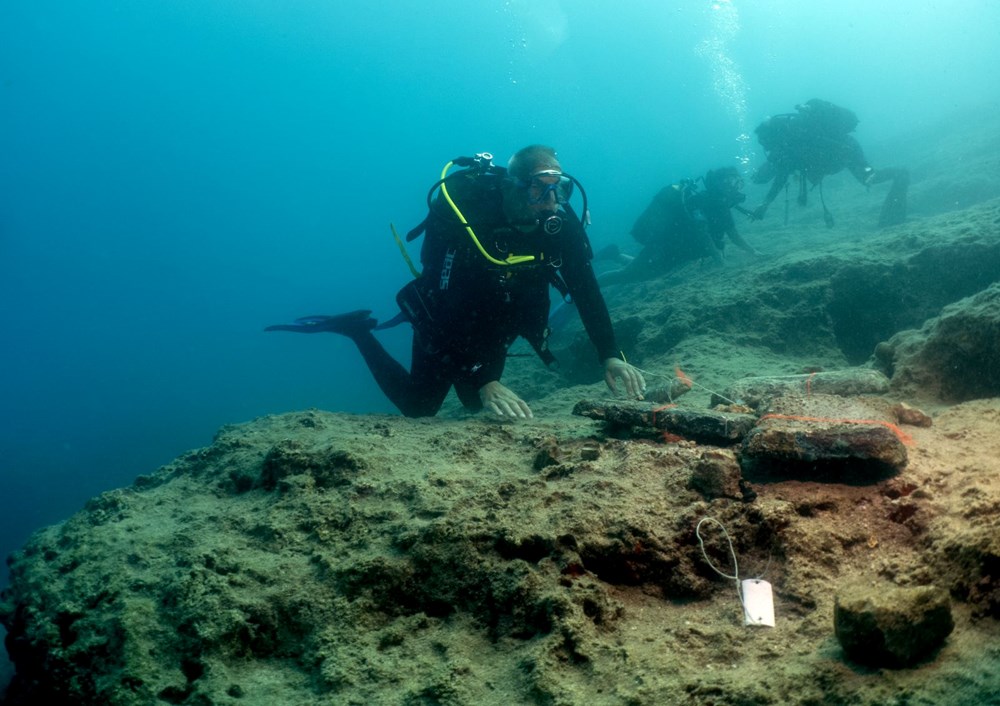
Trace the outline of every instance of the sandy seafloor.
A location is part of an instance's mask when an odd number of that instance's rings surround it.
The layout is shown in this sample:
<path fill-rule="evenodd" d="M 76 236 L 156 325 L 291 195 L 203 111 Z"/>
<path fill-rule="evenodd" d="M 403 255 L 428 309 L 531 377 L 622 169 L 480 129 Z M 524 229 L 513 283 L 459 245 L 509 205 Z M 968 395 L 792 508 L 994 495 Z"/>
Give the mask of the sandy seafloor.
<path fill-rule="evenodd" d="M 41 531 L 14 557 L 7 615 L 22 621 L 10 631 L 47 655 L 32 678 L 71 686 L 96 704 L 870 704 L 1000 704 L 1000 398 L 997 370 L 956 369 L 964 399 L 948 399 L 956 387 L 898 376 L 888 397 L 917 405 L 934 417 L 930 428 L 905 427 L 913 440 L 906 468 L 891 478 L 847 484 L 827 476 L 751 482 L 754 500 L 706 499 L 688 485 L 692 467 L 710 449 L 704 444 L 606 432 L 599 423 L 570 414 L 577 400 L 606 396 L 576 322 L 555 338 L 565 374 L 552 374 L 531 358 L 512 358 L 505 382 L 531 402 L 536 419 L 511 424 L 462 413 L 453 400 L 436 419 L 302 411 L 224 428 L 210 448 L 194 450 L 125 489 L 106 493 L 61 525 Z M 846 178 L 829 179 L 825 194 L 838 226 L 826 230 L 818 203 L 791 210 L 785 226 L 780 198 L 764 223 L 740 224 L 745 237 L 765 254 L 753 259 L 732 248 L 725 268 L 700 263 L 657 280 L 606 291 L 624 345 L 656 386 L 681 367 L 699 386 L 679 400 L 682 406 L 707 407 L 710 393 L 744 377 L 872 365 L 873 346 L 939 315 L 943 306 L 981 292 L 1000 278 L 1000 131 L 995 119 L 967 117 L 950 129 L 872 150 L 870 159 L 905 163 L 913 172 L 910 221 L 881 231 L 874 226 L 884 188 L 867 191 Z M 887 586 L 937 585 L 951 592 L 955 628 L 941 648 L 913 667 L 867 668 L 847 660 L 833 633 L 833 596 L 843 587 L 858 581 Z M 744 627 L 733 586 L 705 567 L 692 531 L 702 517 L 715 516 L 730 530 L 745 576 L 762 573 L 775 589 L 776 627 Z"/>

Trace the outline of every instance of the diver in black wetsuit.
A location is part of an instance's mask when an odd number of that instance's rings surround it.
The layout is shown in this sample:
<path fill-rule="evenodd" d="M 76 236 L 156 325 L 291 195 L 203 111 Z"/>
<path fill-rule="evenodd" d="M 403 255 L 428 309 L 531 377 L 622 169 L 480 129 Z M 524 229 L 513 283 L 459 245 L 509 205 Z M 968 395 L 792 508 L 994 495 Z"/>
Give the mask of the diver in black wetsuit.
<path fill-rule="evenodd" d="M 797 112 L 771 116 L 754 129 L 768 160 L 757 169 L 752 179 L 757 184 L 772 183 L 763 201 L 752 213 L 754 219 L 762 219 L 771 203 L 786 185 L 793 174 L 798 174 L 799 188 L 797 200 L 800 205 L 806 205 L 809 185 L 819 186 L 822 203 L 822 179 L 846 169 L 865 187 L 888 181 L 893 182 L 881 209 L 879 226 L 902 224 L 906 217 L 906 200 L 909 183 L 909 171 L 903 168 L 882 168 L 877 170 L 870 166 L 858 141 L 851 134 L 859 121 L 852 111 L 820 99 L 812 99 L 796 107 Z M 835 220 L 823 202 L 825 225 L 832 227 Z"/>
<path fill-rule="evenodd" d="M 396 295 L 403 315 L 414 328 L 411 368 L 409 372 L 388 354 L 372 333 L 377 323 L 366 310 L 330 317 L 310 317 L 264 329 L 306 332 L 327 331 L 349 336 L 356 344 L 382 390 L 404 415 L 414 417 L 435 415 L 453 385 L 462 403 L 471 410 L 488 408 L 501 417 L 532 417 L 530 406 L 500 382 L 508 349 L 519 335 L 529 341 L 547 365 L 555 361 L 547 346 L 549 286 L 554 284 L 572 297 L 603 365 L 607 384 L 614 391 L 619 377 L 630 397 L 641 399 L 646 384 L 640 372 L 623 360 L 616 344 L 611 321 L 591 265 L 592 252 L 581 221 L 568 203 L 575 179 L 563 173 L 553 148 L 536 145 L 517 151 L 506 169 L 493 166 L 489 154 L 455 161 L 467 169 L 444 176 L 431 191 L 429 216 L 407 236 L 409 241 L 425 232 L 421 256 L 423 272 Z"/>
<path fill-rule="evenodd" d="M 685 180 L 661 189 L 637 220 L 631 232 L 634 238 L 644 246 L 638 256 L 633 257 L 617 252 L 617 248 L 600 252 L 597 259 L 612 259 L 624 267 L 603 272 L 598 279 L 602 286 L 641 281 L 665 274 L 689 262 L 711 257 L 721 264 L 727 239 L 751 255 L 759 255 L 758 251 L 743 239 L 737 229 L 731 210 L 735 209 L 748 214 L 741 205 L 747 196 L 742 192 L 743 181 L 735 167 L 723 167 L 709 171 L 701 180 L 706 188 L 698 189 L 695 180 Z"/>

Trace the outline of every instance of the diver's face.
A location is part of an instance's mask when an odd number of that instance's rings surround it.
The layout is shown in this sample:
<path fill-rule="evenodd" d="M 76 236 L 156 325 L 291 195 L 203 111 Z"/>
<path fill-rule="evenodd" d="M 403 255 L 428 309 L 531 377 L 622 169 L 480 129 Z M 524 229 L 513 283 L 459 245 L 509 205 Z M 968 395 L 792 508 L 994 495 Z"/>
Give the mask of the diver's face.
<path fill-rule="evenodd" d="M 731 207 L 742 203 L 746 200 L 746 196 L 743 192 L 744 183 L 742 178 L 736 175 L 727 177 L 720 183 L 720 194 L 723 200 Z"/>
<path fill-rule="evenodd" d="M 560 195 L 565 186 L 566 178 L 562 176 L 561 167 L 558 162 L 537 165 L 526 180 L 511 180 L 505 190 L 504 209 L 509 219 L 514 222 L 522 222 L 542 220 L 557 211 L 560 203 Z"/>

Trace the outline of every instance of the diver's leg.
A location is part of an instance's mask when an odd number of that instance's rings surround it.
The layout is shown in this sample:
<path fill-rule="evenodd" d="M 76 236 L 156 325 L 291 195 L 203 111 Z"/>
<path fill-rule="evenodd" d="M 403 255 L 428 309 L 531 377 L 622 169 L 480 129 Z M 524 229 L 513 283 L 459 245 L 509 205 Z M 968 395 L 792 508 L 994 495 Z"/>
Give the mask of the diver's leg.
<path fill-rule="evenodd" d="M 440 362 L 434 360 L 420 347 L 418 335 L 414 334 L 412 354 L 412 372 L 408 372 L 399 362 L 392 358 L 371 332 L 367 331 L 350 336 L 357 346 L 379 387 L 390 401 L 407 417 L 433 416 L 439 409 L 451 386 L 447 371 Z"/>
<path fill-rule="evenodd" d="M 611 261 L 621 266 L 626 266 L 636 258 L 636 257 L 622 252 L 617 244 L 613 244 L 603 248 L 594 255 L 594 262 Z"/>
<path fill-rule="evenodd" d="M 598 283 L 603 286 L 634 282 L 650 279 L 660 273 L 653 257 L 649 254 L 648 249 L 644 249 L 639 256 L 632 258 L 623 268 L 602 272 L 597 277 Z"/>

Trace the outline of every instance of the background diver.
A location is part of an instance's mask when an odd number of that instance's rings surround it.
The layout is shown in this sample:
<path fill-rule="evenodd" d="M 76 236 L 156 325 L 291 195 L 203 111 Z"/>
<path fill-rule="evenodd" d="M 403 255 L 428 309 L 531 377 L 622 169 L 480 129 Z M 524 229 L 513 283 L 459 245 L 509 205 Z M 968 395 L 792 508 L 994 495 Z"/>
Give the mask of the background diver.
<path fill-rule="evenodd" d="M 721 264 L 727 238 L 746 252 L 755 255 L 760 254 L 742 238 L 737 229 L 731 211 L 735 209 L 750 215 L 741 205 L 746 199 L 740 174 L 735 168 L 725 167 L 708 171 L 703 178 L 704 189 L 699 189 L 695 180 L 684 180 L 661 189 L 634 224 L 631 234 L 643 247 L 638 256 L 633 257 L 619 253 L 616 247 L 602 250 L 598 258 L 615 260 L 625 267 L 601 273 L 599 279 L 602 285 L 639 281 L 656 277 L 689 262 L 710 256 Z"/>
<path fill-rule="evenodd" d="M 452 385 L 464 407 L 476 411 L 486 407 L 505 419 L 533 416 L 526 401 L 500 383 L 508 350 L 517 337 L 524 337 L 548 366 L 556 360 L 548 347 L 549 285 L 553 285 L 573 298 L 603 367 L 607 384 L 613 392 L 620 378 L 629 397 L 641 399 L 646 386 L 641 372 L 623 360 L 616 343 L 611 320 L 591 265 L 592 253 L 582 222 L 568 203 L 577 180 L 563 172 L 553 148 L 534 144 L 515 153 L 506 169 L 494 166 L 488 153 L 449 162 L 428 195 L 429 213 L 423 223 L 408 234 L 408 241 L 425 234 L 420 256 L 423 272 L 399 291 L 396 298 L 402 313 L 382 328 L 404 319 L 413 325 L 412 362 L 409 371 L 389 355 L 372 333 L 378 324 L 367 309 L 337 316 L 306 317 L 291 324 L 268 326 L 265 331 L 336 332 L 353 340 L 382 391 L 403 414 L 411 417 L 436 415 Z M 467 168 L 447 174 L 453 164 Z"/>
<path fill-rule="evenodd" d="M 834 221 L 823 199 L 822 178 L 847 169 L 862 184 L 867 186 L 892 180 L 892 184 L 881 209 L 879 226 L 888 226 L 904 222 L 906 215 L 906 199 L 909 182 L 909 171 L 902 168 L 875 169 L 869 165 L 857 140 L 851 134 L 859 121 L 852 111 L 824 100 L 812 99 L 796 107 L 796 112 L 777 115 L 768 118 L 754 130 L 767 157 L 766 162 L 757 169 L 752 178 L 754 183 L 771 185 L 763 201 L 753 212 L 753 218 L 762 219 L 770 204 L 786 185 L 793 174 L 797 174 L 799 179 L 798 204 L 806 205 L 809 186 L 819 186 L 826 226 L 833 227 Z"/>

